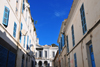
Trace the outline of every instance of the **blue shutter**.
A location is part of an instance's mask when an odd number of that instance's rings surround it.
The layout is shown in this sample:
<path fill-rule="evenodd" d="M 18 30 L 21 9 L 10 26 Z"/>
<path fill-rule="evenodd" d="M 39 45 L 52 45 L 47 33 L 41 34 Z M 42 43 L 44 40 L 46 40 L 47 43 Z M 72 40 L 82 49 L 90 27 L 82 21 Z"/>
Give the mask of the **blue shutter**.
<path fill-rule="evenodd" d="M 23 24 L 21 22 L 20 33 L 20 42 L 21 44 L 22 35 L 21 31 L 23 27 Z"/>
<path fill-rule="evenodd" d="M 30 48 L 31 46 L 31 39 L 30 41 Z"/>
<path fill-rule="evenodd" d="M 15 67 L 15 61 L 16 55 L 13 53 L 9 51 L 8 61 L 7 66 L 8 67 Z"/>
<path fill-rule="evenodd" d="M 27 36 L 27 51 L 28 49 L 28 48 L 29 36 Z"/>
<path fill-rule="evenodd" d="M 69 47 L 68 36 L 66 37 L 67 39 L 67 51 L 69 54 Z"/>
<path fill-rule="evenodd" d="M 0 67 L 6 67 L 7 58 L 8 50 L 0 45 Z"/>
<path fill-rule="evenodd" d="M 24 59 L 22 59 L 22 62 L 21 67 L 24 67 Z"/>
<path fill-rule="evenodd" d="M 23 47 L 25 48 L 25 46 L 26 36 L 24 36 L 24 43 Z"/>
<path fill-rule="evenodd" d="M 13 32 L 13 36 L 16 37 L 16 33 L 17 25 L 14 21 L 14 27 Z"/>
<path fill-rule="evenodd" d="M 62 46 L 64 46 L 64 34 L 62 34 Z"/>
<path fill-rule="evenodd" d="M 2 22 L 4 26 L 8 27 L 6 26 L 8 26 L 9 16 L 10 11 L 8 7 L 5 6 L 4 11 L 3 22 Z"/>
<path fill-rule="evenodd" d="M 22 14 L 25 8 L 25 5 L 24 0 L 23 1 L 22 12 Z"/>
<path fill-rule="evenodd" d="M 71 28 L 72 30 L 72 39 L 73 47 L 75 45 L 75 41 L 74 34 L 74 29 L 73 24 Z"/>
<path fill-rule="evenodd" d="M 62 52 L 62 36 L 60 39 L 61 50 Z"/>
<path fill-rule="evenodd" d="M 74 59 L 75 67 L 77 67 L 77 63 L 76 52 L 74 55 Z"/>
<path fill-rule="evenodd" d="M 83 3 L 80 9 L 81 17 L 82 26 L 83 32 L 83 36 L 85 34 L 87 30 L 86 21 L 84 8 L 84 4 Z"/>
<path fill-rule="evenodd" d="M 59 55 L 60 53 L 60 42 L 59 44 Z"/>

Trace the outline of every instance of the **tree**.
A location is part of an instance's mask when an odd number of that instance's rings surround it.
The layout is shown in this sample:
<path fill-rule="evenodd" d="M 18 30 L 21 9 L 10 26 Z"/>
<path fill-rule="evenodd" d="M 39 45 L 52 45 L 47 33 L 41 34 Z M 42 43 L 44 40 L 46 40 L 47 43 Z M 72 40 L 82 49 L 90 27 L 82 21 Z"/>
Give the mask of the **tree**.
<path fill-rule="evenodd" d="M 59 47 L 55 44 L 51 44 L 52 47 Z"/>

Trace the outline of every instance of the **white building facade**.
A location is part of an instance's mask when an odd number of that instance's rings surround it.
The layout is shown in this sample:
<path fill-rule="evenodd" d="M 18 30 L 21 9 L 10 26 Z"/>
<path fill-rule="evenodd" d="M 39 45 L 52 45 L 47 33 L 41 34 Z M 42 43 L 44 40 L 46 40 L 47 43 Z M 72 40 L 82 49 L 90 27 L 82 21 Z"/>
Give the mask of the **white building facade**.
<path fill-rule="evenodd" d="M 35 56 L 35 61 L 36 59 L 35 64 L 36 67 L 44 66 L 45 67 L 46 66 L 53 67 L 53 60 L 55 56 L 58 49 L 58 47 L 54 47 L 47 45 L 42 46 L 40 45 L 36 45 Z"/>
<path fill-rule="evenodd" d="M 36 45 L 36 31 L 34 31 L 34 25 L 33 20 L 30 13 L 30 6 L 28 2 L 26 1 L 28 0 L 0 0 L 0 67 L 35 67 L 35 63 L 34 50 L 34 45 Z"/>

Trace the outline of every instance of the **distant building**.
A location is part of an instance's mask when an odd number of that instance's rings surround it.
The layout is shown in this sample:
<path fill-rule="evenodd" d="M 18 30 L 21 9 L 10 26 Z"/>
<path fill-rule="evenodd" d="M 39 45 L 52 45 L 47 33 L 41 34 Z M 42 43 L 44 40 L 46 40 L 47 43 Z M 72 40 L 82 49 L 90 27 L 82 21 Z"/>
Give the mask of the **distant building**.
<path fill-rule="evenodd" d="M 35 63 L 34 50 L 34 45 L 36 45 L 36 38 L 37 40 L 36 35 L 37 37 L 36 32 L 35 30 L 34 32 L 34 25 L 33 20 L 30 13 L 30 6 L 28 2 L 26 1 L 28 0 L 0 0 L 0 67 L 35 67 Z"/>
<path fill-rule="evenodd" d="M 42 46 L 38 44 L 36 45 L 35 56 L 35 61 L 36 59 L 35 64 L 36 67 L 43 66 L 48 66 L 53 67 L 53 60 L 55 56 L 58 49 L 58 47 L 54 47 L 47 45 Z"/>
<path fill-rule="evenodd" d="M 59 35 L 57 43 L 58 41 L 59 45 L 59 54 L 61 67 L 100 67 L 100 44 L 99 46 L 100 42 L 100 7 L 99 9 L 100 0 L 74 0 L 68 17 L 66 22 L 63 22 L 62 25 Z M 66 61 L 66 65 L 65 63 Z"/>

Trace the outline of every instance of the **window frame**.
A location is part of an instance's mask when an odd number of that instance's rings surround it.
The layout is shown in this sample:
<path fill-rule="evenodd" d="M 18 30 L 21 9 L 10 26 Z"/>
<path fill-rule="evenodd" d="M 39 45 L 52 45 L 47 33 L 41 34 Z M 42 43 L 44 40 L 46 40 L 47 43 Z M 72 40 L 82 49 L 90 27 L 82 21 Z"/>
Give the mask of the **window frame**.
<path fill-rule="evenodd" d="M 84 4 L 82 4 L 80 9 L 81 21 L 83 33 L 83 36 L 87 31 L 86 19 L 85 15 Z"/>

